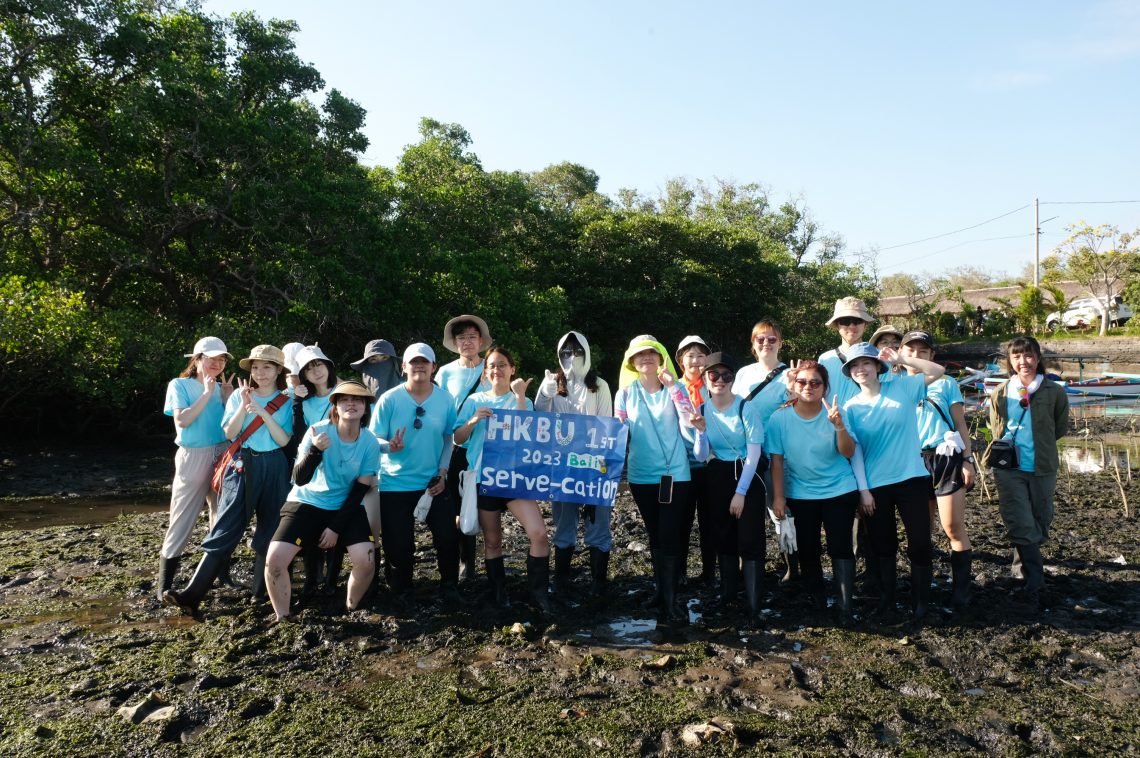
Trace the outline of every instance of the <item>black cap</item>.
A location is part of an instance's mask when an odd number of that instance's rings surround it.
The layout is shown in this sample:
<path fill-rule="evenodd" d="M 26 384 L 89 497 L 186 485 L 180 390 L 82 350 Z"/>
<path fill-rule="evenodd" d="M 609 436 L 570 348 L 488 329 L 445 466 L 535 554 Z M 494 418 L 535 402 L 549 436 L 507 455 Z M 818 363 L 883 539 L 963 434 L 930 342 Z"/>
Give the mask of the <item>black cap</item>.
<path fill-rule="evenodd" d="M 902 339 L 901 344 L 904 346 L 909 343 L 915 341 L 921 341 L 933 350 L 935 347 L 934 341 L 930 334 L 926 331 L 920 330 L 915 330 L 907 333 Z"/>

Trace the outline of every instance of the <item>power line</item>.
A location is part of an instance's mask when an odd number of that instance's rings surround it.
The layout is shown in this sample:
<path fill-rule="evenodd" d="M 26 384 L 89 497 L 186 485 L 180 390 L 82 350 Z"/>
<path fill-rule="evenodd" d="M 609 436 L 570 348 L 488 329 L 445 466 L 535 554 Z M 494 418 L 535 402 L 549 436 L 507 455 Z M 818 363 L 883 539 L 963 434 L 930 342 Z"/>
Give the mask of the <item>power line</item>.
<path fill-rule="evenodd" d="M 1040 205 L 1078 205 L 1101 204 L 1131 204 L 1140 203 L 1140 200 L 1109 200 L 1105 201 L 1041 201 Z"/>
<path fill-rule="evenodd" d="M 1033 236 L 1033 232 L 1014 235 L 964 241 L 920 256 L 882 267 L 885 270 L 893 269 L 920 260 L 966 245 L 975 243 L 1015 239 L 1021 239 Z"/>
<path fill-rule="evenodd" d="M 900 248 L 949 236 L 974 229 L 1031 207 L 1030 203 L 995 217 L 979 223 L 952 231 L 909 242 L 891 246 L 879 248 L 879 252 Z"/>

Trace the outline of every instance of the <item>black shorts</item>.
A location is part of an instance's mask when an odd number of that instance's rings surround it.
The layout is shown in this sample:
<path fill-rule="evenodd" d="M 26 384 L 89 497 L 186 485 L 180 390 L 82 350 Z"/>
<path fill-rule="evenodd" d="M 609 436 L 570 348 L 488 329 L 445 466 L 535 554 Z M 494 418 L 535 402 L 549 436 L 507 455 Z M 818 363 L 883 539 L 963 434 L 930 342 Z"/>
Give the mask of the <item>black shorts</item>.
<path fill-rule="evenodd" d="M 508 498 L 485 495 L 478 495 L 477 502 L 478 509 L 483 511 L 498 512 L 504 512 L 508 510 L 508 504 L 514 498 Z"/>
<path fill-rule="evenodd" d="M 962 476 L 963 457 L 961 452 L 957 452 L 949 456 L 940 455 L 933 449 L 924 449 L 922 453 L 924 463 L 931 476 L 931 483 L 934 496 L 944 496 L 953 494 L 964 487 Z"/>
<path fill-rule="evenodd" d="M 309 504 L 289 500 L 281 509 L 279 525 L 271 540 L 281 542 L 288 542 L 303 548 L 314 548 L 318 546 L 321 535 L 339 515 L 339 511 L 325 510 Z M 359 543 L 372 542 L 373 538 L 363 506 L 356 506 L 339 533 L 337 547 L 346 547 Z"/>

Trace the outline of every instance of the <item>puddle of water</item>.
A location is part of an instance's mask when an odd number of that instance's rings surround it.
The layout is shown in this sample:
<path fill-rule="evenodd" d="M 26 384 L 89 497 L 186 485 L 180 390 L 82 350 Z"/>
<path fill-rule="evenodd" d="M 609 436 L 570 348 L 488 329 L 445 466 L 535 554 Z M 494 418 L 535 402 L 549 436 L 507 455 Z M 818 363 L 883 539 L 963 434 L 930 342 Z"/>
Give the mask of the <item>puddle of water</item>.
<path fill-rule="evenodd" d="M 625 617 L 601 626 L 598 631 L 602 632 L 601 636 L 607 639 L 618 641 L 631 646 L 647 646 L 653 643 L 650 637 L 657 627 L 657 621 L 653 619 L 637 619 L 630 617 Z M 593 636 L 599 637 L 597 630 Z"/>
<path fill-rule="evenodd" d="M 115 499 L 85 498 L 63 499 L 49 498 L 0 503 L 0 531 L 20 529 L 34 529 L 53 526 L 101 524 L 111 521 L 123 514 L 134 513 L 152 513 L 169 508 L 169 499 L 160 495 L 143 498 L 121 498 Z"/>
<path fill-rule="evenodd" d="M 1133 469 L 1140 465 L 1140 447 L 1134 444 L 1130 445 L 1114 444 L 1096 441 L 1065 438 L 1060 441 L 1059 454 L 1062 468 L 1069 474 L 1087 474 L 1114 473 L 1118 469 L 1123 479 L 1131 481 Z"/>

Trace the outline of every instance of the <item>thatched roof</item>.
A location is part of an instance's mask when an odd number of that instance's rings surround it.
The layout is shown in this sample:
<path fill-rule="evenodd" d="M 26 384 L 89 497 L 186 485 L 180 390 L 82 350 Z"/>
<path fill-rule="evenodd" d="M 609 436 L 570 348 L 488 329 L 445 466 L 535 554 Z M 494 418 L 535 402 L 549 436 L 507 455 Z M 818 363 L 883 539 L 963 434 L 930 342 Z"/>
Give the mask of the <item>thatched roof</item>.
<path fill-rule="evenodd" d="M 1022 286 L 1001 287 L 967 290 L 962 291 L 962 300 L 983 311 L 997 310 L 1005 307 L 996 299 L 1005 299 L 1016 304 Z M 875 315 L 881 320 L 893 317 L 904 317 L 912 314 L 911 299 L 907 296 L 894 296 L 881 299 Z M 934 301 L 934 310 L 946 313 L 958 313 L 962 311 L 961 303 L 955 298 L 927 296 L 918 301 L 921 305 Z M 1091 295 L 1088 288 L 1076 281 L 1063 281 L 1052 283 L 1060 289 L 1068 300 Z"/>

